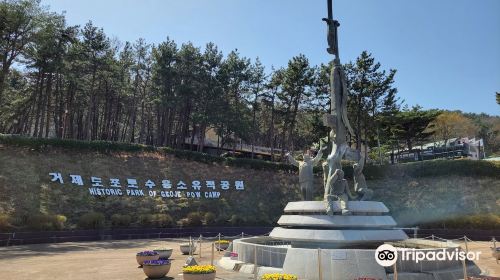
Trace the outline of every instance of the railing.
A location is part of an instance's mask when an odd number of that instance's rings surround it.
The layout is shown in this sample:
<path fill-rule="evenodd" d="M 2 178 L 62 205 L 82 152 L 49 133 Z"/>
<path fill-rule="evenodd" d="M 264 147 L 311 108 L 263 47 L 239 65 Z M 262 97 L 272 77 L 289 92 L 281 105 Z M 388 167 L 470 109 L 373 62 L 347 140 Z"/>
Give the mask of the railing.
<path fill-rule="evenodd" d="M 167 238 L 184 238 L 192 236 L 196 237 L 202 235 L 207 237 L 211 237 L 219 235 L 224 237 L 239 236 L 250 236 L 263 235 L 271 231 L 271 227 L 207 227 L 185 228 L 153 228 L 145 229 L 141 228 L 90 230 L 54 231 L 0 233 L 0 246 L 7 246 L 33 244 L 89 241 L 112 240 L 146 239 Z"/>

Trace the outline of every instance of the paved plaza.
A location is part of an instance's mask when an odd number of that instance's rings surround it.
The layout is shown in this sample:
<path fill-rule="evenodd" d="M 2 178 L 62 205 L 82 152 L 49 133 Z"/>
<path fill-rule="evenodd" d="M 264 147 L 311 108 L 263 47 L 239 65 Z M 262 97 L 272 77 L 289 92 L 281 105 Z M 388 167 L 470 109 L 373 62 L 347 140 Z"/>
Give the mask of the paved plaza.
<path fill-rule="evenodd" d="M 181 270 L 187 256 L 180 254 L 179 245 L 183 240 L 169 240 L 135 240 L 91 242 L 77 242 L 53 244 L 45 244 L 5 247 L 0 247 L 0 279 L 18 280 L 54 280 L 61 279 L 68 280 L 109 279 L 126 280 L 147 279 L 142 270 L 138 266 L 135 259 L 135 253 L 143 250 L 168 247 L 174 249 L 172 257 L 172 266 L 170 272 L 163 280 L 182 279 Z M 490 276 L 500 276 L 500 267 L 491 256 L 490 250 L 491 242 L 473 242 L 468 244 L 469 250 L 482 252 L 478 265 L 483 271 L 487 271 Z M 253 279 L 252 275 L 237 273 L 217 267 L 217 279 L 232 279 L 236 280 Z M 200 259 L 198 252 L 194 255 L 200 264 L 209 264 L 211 255 L 211 242 L 202 243 L 202 254 Z M 215 252 L 215 260 L 223 255 Z"/>
<path fill-rule="evenodd" d="M 171 258 L 172 264 L 170 271 L 163 280 L 182 279 L 182 267 L 188 257 L 180 253 L 179 244 L 186 241 L 178 240 L 157 240 L 135 240 L 91 242 L 73 242 L 54 244 L 45 244 L 5 247 L 0 247 L 0 280 L 55 280 L 59 279 L 70 280 L 115 280 L 143 280 L 147 278 L 135 260 L 135 254 L 140 251 L 161 248 L 174 248 Z M 235 273 L 231 271 L 225 271 L 217 266 L 217 279 L 233 279 L 238 280 L 253 279 L 252 275 Z M 211 243 L 202 243 L 202 254 L 200 258 L 197 250 L 195 255 L 196 261 L 200 264 L 210 264 L 211 256 Z M 223 255 L 215 251 L 215 261 Z"/>

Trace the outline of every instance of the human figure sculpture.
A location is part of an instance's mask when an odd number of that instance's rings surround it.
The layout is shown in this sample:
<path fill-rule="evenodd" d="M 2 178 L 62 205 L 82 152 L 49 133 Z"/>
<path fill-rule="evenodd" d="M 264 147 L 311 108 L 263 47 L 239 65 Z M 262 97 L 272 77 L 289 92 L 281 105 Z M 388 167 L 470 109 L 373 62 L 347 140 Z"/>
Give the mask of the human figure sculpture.
<path fill-rule="evenodd" d="M 326 204 L 326 213 L 329 215 L 334 215 L 334 209 L 333 204 L 336 200 L 340 202 L 340 208 L 342 215 L 348 215 L 351 213 L 347 208 L 347 202 L 352 196 L 349 189 L 346 178 L 344 180 L 344 172 L 340 169 L 336 169 L 334 173 L 327 179 L 325 186 L 324 201 Z"/>
<path fill-rule="evenodd" d="M 329 168 L 328 161 L 324 161 L 322 164 L 323 178 L 323 185 L 326 189 L 327 183 L 329 172 Z"/>
<path fill-rule="evenodd" d="M 365 176 L 362 172 L 364 167 L 365 159 L 365 153 L 361 151 L 360 154 L 360 159 L 357 163 L 353 164 L 354 189 L 355 192 L 358 196 L 359 200 L 364 201 L 371 199 L 373 195 L 373 191 L 368 188 L 366 182 Z"/>
<path fill-rule="evenodd" d="M 328 27 L 327 36 L 328 47 L 327 50 L 328 53 L 334 55 L 338 58 L 338 42 L 337 29 L 340 25 L 338 21 L 328 18 L 323 18 L 322 20 L 326 22 Z"/>
<path fill-rule="evenodd" d="M 299 167 L 299 183 L 301 190 L 303 200 L 307 201 L 312 200 L 313 189 L 314 181 L 313 171 L 313 167 L 317 165 L 322 157 L 324 149 L 321 144 L 319 151 L 316 156 L 312 159 L 310 150 L 303 154 L 303 161 L 297 161 L 292 157 L 290 153 L 286 154 L 290 163 L 295 166 Z"/>

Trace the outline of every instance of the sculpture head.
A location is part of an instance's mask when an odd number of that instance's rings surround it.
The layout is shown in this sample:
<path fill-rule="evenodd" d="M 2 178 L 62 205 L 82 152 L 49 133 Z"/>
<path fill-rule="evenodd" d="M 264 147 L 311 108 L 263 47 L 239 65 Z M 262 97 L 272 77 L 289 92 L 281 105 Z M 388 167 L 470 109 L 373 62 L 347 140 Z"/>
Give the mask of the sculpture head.
<path fill-rule="evenodd" d="M 360 174 L 361 168 L 360 170 L 359 165 L 360 164 L 356 163 L 354 164 L 353 165 L 353 169 L 354 173 L 358 174 L 359 172 Z"/>
<path fill-rule="evenodd" d="M 308 162 L 312 160 L 313 154 L 312 150 L 309 149 L 305 151 L 303 155 L 303 157 L 304 161 Z"/>
<path fill-rule="evenodd" d="M 335 131 L 334 129 L 333 129 L 331 129 L 329 135 L 330 139 L 335 139 L 335 134 L 336 136 Z"/>
<path fill-rule="evenodd" d="M 311 156 L 309 154 L 305 153 L 303 156 L 304 161 L 308 162 L 312 160 Z"/>
<path fill-rule="evenodd" d="M 343 170 L 339 169 L 337 171 L 339 181 L 340 180 L 344 179 L 344 174 Z"/>

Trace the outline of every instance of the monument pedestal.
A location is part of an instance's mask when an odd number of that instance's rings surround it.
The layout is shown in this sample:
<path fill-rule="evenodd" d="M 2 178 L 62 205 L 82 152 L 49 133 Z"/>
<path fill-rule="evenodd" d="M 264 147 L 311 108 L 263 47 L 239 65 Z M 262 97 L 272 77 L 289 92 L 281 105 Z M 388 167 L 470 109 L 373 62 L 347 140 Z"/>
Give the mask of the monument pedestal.
<path fill-rule="evenodd" d="M 406 240 L 408 237 L 404 231 L 400 229 L 395 229 L 396 223 L 392 217 L 388 215 L 389 211 L 387 207 L 381 202 L 369 201 L 347 201 L 347 207 L 351 215 L 341 215 L 340 201 L 332 204 L 334 215 L 326 215 L 326 209 L 325 202 L 321 201 L 300 201 L 288 203 L 284 211 L 286 215 L 282 215 L 278 222 L 280 226 L 273 229 L 269 236 L 276 239 L 290 241 L 293 248 L 318 248 L 327 249 L 350 248 L 375 248 L 379 245 L 385 242 Z"/>

